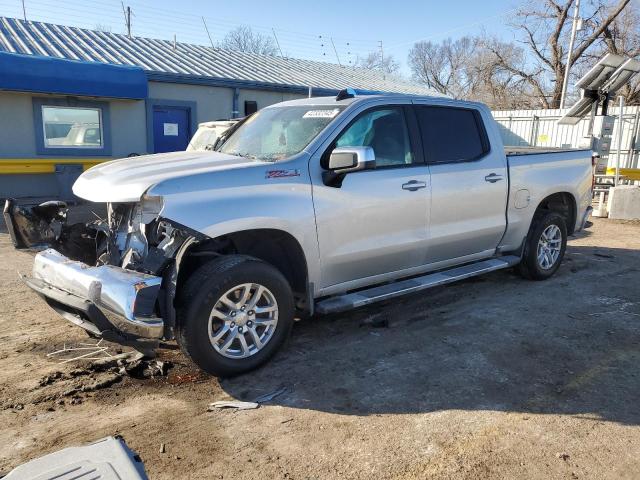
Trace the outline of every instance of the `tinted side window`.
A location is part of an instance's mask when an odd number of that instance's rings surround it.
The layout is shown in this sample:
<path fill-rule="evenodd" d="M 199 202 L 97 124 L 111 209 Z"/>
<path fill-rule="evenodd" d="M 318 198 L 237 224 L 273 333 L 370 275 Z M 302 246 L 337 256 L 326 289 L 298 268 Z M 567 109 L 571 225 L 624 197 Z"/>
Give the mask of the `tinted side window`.
<path fill-rule="evenodd" d="M 398 107 L 372 110 L 364 113 L 353 122 L 338 138 L 335 143 L 336 147 L 368 146 L 373 148 L 376 160 L 376 165 L 382 167 L 388 166 L 409 165 L 413 160 L 412 152 L 407 127 L 402 109 Z"/>
<path fill-rule="evenodd" d="M 484 132 L 478 122 L 477 114 L 472 110 L 458 108 L 417 106 L 416 110 L 428 163 L 441 163 L 467 161 L 478 158 L 488 151 L 484 136 Z"/>

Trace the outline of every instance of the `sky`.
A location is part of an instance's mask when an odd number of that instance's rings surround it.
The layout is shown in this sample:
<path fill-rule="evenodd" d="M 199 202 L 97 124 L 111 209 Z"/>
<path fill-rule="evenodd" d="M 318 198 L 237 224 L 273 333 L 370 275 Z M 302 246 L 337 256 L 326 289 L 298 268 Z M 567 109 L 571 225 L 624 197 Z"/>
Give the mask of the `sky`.
<path fill-rule="evenodd" d="M 380 40 L 385 55 L 392 54 L 401 65 L 401 73 L 408 76 L 407 55 L 413 43 L 422 40 L 440 41 L 448 37 L 455 38 L 484 31 L 506 39 L 512 39 L 512 34 L 506 24 L 516 7 L 516 2 L 508 0 L 453 0 L 446 2 L 439 0 L 368 0 L 347 1 L 329 0 L 308 2 L 272 0 L 221 1 L 215 0 L 124 0 L 124 6 L 130 6 L 133 12 L 132 29 L 134 35 L 170 39 L 175 35 L 178 41 L 203 44 L 210 44 L 205 24 L 214 43 L 222 39 L 225 33 L 242 24 L 249 25 L 256 31 L 276 38 L 284 55 L 345 64 L 353 63 L 357 57 L 379 48 Z M 125 33 L 121 0 L 24 0 L 27 19 L 90 28 L 100 27 L 115 33 Z M 0 0 L 0 15 L 23 18 L 22 0 Z"/>

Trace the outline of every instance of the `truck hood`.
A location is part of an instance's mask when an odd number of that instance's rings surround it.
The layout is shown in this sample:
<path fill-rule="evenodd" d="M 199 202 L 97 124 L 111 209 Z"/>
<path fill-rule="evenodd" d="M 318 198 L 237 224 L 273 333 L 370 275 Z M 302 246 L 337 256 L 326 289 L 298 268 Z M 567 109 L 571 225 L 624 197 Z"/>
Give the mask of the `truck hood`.
<path fill-rule="evenodd" d="M 254 165 L 262 162 L 231 155 L 208 151 L 188 152 L 174 152 L 126 158 L 107 162 L 94 166 L 82 174 L 73 186 L 74 195 L 93 202 L 127 202 L 138 201 L 149 188 L 165 180 L 204 173 Z"/>

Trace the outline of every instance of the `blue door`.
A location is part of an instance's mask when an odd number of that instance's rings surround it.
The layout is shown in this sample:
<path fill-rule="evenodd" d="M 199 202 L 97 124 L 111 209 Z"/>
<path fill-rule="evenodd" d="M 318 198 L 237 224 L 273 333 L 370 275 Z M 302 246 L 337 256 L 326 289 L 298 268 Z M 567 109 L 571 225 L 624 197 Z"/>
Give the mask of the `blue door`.
<path fill-rule="evenodd" d="M 154 152 L 159 153 L 185 150 L 191 137 L 190 124 L 190 108 L 173 107 L 153 106 L 153 122 Z"/>

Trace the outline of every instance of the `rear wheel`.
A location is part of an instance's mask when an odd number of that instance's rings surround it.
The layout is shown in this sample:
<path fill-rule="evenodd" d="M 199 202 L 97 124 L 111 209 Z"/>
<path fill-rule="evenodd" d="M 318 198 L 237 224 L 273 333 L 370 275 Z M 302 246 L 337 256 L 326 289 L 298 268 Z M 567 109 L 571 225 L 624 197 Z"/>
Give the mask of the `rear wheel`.
<path fill-rule="evenodd" d="M 526 242 L 522 261 L 518 267 L 518 271 L 526 278 L 537 280 L 544 280 L 552 276 L 558 270 L 566 249 L 567 235 L 566 223 L 563 216 L 554 212 L 544 212 L 535 215 Z"/>
<path fill-rule="evenodd" d="M 185 283 L 179 295 L 177 339 L 182 350 L 202 369 L 213 375 L 227 377 L 243 373 L 258 367 L 269 359 L 287 339 L 293 325 L 294 309 L 293 297 L 289 284 L 280 272 L 269 264 L 253 258 L 238 255 L 221 257 L 200 267 Z"/>

